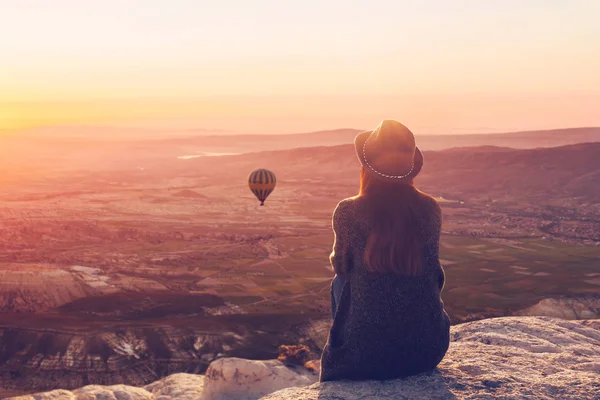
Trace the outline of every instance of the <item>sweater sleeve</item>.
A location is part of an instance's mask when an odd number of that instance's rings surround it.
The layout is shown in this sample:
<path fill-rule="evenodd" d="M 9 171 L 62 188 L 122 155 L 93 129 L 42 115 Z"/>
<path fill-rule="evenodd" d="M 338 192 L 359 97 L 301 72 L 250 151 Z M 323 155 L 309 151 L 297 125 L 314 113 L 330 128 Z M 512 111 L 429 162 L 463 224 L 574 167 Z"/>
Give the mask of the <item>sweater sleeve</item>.
<path fill-rule="evenodd" d="M 440 291 L 440 293 L 443 289 L 445 284 L 445 274 L 439 259 L 439 250 L 442 220 L 442 214 L 440 205 L 434 200 L 434 205 L 432 208 L 429 232 L 427 232 L 427 254 L 430 261 L 433 264 Z"/>
<path fill-rule="evenodd" d="M 334 211 L 332 221 L 332 226 L 334 234 L 334 241 L 332 253 L 330 255 L 330 262 L 336 274 L 344 275 L 349 272 L 352 260 L 351 248 L 349 242 L 349 225 L 350 219 L 348 215 L 347 203 L 343 201 L 339 203 Z"/>

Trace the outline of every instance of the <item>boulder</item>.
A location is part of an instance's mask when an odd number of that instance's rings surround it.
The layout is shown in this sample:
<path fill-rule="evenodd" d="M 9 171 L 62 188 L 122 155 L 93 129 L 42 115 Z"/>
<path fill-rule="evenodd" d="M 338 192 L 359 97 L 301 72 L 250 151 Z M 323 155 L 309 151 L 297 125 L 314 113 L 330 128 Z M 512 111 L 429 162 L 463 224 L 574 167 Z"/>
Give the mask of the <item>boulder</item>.
<path fill-rule="evenodd" d="M 258 361 L 235 358 L 224 358 L 212 362 L 206 372 L 206 379 L 203 400 L 257 400 L 263 396 L 278 390 L 289 387 L 310 385 L 318 381 L 318 373 L 312 372 L 301 366 L 289 366 L 277 360 Z"/>
<path fill-rule="evenodd" d="M 181 400 L 198 400 L 202 399 L 205 383 L 205 376 L 192 374 L 178 373 L 169 376 L 144 387 L 144 389 L 152 394 L 152 400 L 159 400 L 178 399 Z"/>
<path fill-rule="evenodd" d="M 103 386 L 99 385 L 89 385 L 73 391 L 61 390 L 55 390 L 47 392 L 11 398 L 14 400 L 165 400 L 169 399 L 188 400 L 201 400 L 204 386 L 205 376 L 191 374 L 179 373 L 165 378 L 148 385 L 143 388 L 124 385 Z"/>
<path fill-rule="evenodd" d="M 98 385 L 89 385 L 73 391 L 61 390 L 55 390 L 48 392 L 11 398 L 14 400 L 155 400 L 155 397 L 149 392 L 142 388 L 123 385 L 104 386 Z"/>
<path fill-rule="evenodd" d="M 582 296 L 565 296 L 554 298 L 547 298 L 530 307 L 526 308 L 515 313 L 515 315 L 522 316 L 545 316 L 571 320 L 586 319 L 595 319 L 600 318 L 600 294 L 590 294 Z M 597 279 L 600 284 L 600 278 L 590 278 Z"/>
<path fill-rule="evenodd" d="M 436 371 L 408 378 L 388 381 L 341 382 L 327 382 L 300 388 L 290 388 L 265 396 L 262 400 L 300 399 L 304 400 L 417 399 L 600 399 L 600 320 L 572 321 L 559 320 L 546 317 L 503 317 L 467 323 L 452 327 L 452 342 L 448 353 Z"/>
<path fill-rule="evenodd" d="M 6 400 L 77 400 L 77 397 L 71 391 L 58 389 L 56 390 L 40 393 L 33 395 L 26 395 L 22 396 L 12 397 Z M 109 399 L 112 398 L 108 396 L 105 398 Z"/>

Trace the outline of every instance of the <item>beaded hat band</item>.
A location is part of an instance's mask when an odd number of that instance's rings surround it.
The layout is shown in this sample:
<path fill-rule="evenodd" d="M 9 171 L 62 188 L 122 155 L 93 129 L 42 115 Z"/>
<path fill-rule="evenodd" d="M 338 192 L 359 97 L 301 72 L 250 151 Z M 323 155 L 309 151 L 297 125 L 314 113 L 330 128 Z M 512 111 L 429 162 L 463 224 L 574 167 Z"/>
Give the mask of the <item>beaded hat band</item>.
<path fill-rule="evenodd" d="M 396 121 L 390 120 L 384 120 L 375 130 L 363 132 L 356 136 L 355 141 L 355 151 L 362 165 L 378 176 L 389 179 L 400 180 L 408 180 L 417 176 L 421 170 L 423 163 L 423 156 L 419 148 L 415 146 L 413 134 L 408 128 Z M 396 174 L 385 170 L 381 163 L 378 164 L 374 159 L 373 154 L 367 155 L 367 145 L 368 141 L 377 142 L 378 152 L 379 156 L 385 156 L 390 162 L 390 166 L 394 169 L 393 160 L 398 160 L 395 166 L 401 170 L 396 172 Z M 397 145 L 410 147 L 414 146 L 413 160 L 405 159 L 403 164 L 400 155 L 396 158 L 394 155 L 395 151 L 390 149 L 390 144 L 392 148 Z M 402 166 L 410 166 L 410 170 L 402 174 L 397 173 L 407 169 Z"/>
<path fill-rule="evenodd" d="M 365 142 L 363 146 L 363 157 L 364 163 L 370 170 L 379 175 L 386 178 L 395 179 L 402 179 L 406 178 L 411 175 L 413 171 L 415 166 L 414 161 L 412 162 L 410 171 L 407 173 L 403 175 L 389 175 L 381 172 L 377 170 L 368 162 L 366 154 L 366 147 L 367 143 L 370 138 L 365 141 Z"/>

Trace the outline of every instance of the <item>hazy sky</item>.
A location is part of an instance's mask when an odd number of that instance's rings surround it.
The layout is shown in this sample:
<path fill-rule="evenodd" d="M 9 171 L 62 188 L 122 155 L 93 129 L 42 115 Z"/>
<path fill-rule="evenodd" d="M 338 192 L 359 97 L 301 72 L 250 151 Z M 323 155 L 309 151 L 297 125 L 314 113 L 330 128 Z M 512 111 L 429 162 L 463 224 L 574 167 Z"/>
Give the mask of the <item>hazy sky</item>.
<path fill-rule="evenodd" d="M 247 131 L 300 131 L 347 127 L 373 127 L 383 118 L 396 118 L 422 133 L 485 131 L 600 125 L 600 0 L 387 0 L 53 0 L 0 0 L 0 129 L 59 124 L 208 128 Z"/>

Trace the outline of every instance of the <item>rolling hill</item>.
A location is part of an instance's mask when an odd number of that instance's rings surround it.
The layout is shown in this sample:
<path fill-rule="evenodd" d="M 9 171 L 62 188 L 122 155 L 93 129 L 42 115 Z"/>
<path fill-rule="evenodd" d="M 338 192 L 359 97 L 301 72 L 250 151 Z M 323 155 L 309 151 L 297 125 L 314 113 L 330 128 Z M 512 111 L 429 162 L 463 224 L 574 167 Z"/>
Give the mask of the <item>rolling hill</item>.
<path fill-rule="evenodd" d="M 579 143 L 600 142 L 600 128 L 575 128 L 490 134 L 470 134 L 420 135 L 416 131 L 417 142 L 422 150 L 438 150 L 456 147 L 487 146 L 522 148 L 553 147 Z M 265 135 L 195 136 L 160 140 L 171 145 L 201 146 L 209 151 L 219 151 L 224 152 L 233 151 L 241 153 L 263 150 L 272 150 L 302 147 L 330 146 L 353 143 L 355 136 L 362 130 L 350 129 L 340 129 L 334 130 L 295 134 Z"/>
<path fill-rule="evenodd" d="M 600 143 L 585 143 L 551 148 L 525 149 L 513 149 L 490 147 L 455 148 L 441 151 L 424 151 L 425 165 L 416 183 L 425 189 L 441 193 L 450 198 L 473 198 L 518 199 L 551 202 L 555 199 L 568 198 L 578 198 L 585 202 L 600 202 Z M 352 145 L 305 148 L 263 152 L 213 158 L 198 158 L 180 166 L 179 173 L 193 175 L 194 171 L 212 168 L 219 171 L 219 180 L 238 180 L 249 171 L 259 167 L 269 168 L 276 173 L 280 182 L 319 179 L 334 185 L 357 185 L 359 163 Z"/>
<path fill-rule="evenodd" d="M 342 129 L 292 134 L 226 134 L 200 130 L 195 134 L 189 132 L 183 135 L 176 132 L 148 130 L 144 136 L 144 131 L 123 129 L 121 135 L 118 128 L 86 127 L 66 127 L 61 129 L 41 129 L 17 133 L 4 137 L 0 136 L 0 155 L 9 156 L 12 148 L 32 151 L 32 147 L 44 147 L 45 153 L 53 148 L 67 149 L 69 151 L 84 149 L 90 150 L 109 149 L 118 143 L 120 148 L 139 151 L 144 150 L 154 150 L 159 146 L 170 155 L 198 154 L 200 152 L 242 153 L 303 147 L 332 146 L 352 143 L 356 135 L 362 131 L 357 129 Z M 600 127 L 587 127 L 488 134 L 462 134 L 424 135 L 416 131 L 417 142 L 422 150 L 438 150 L 456 147 L 488 146 L 520 148 L 555 147 L 565 145 L 600 141 Z"/>

